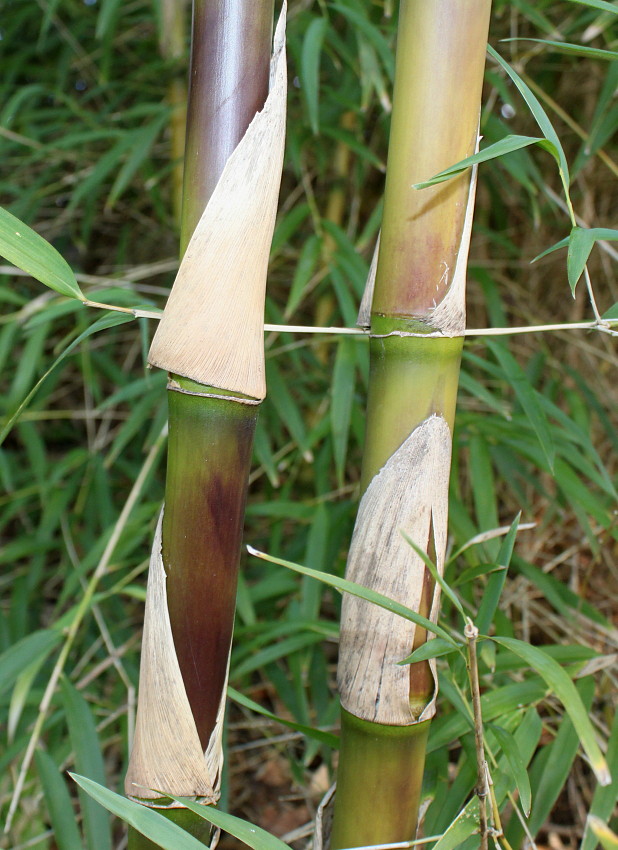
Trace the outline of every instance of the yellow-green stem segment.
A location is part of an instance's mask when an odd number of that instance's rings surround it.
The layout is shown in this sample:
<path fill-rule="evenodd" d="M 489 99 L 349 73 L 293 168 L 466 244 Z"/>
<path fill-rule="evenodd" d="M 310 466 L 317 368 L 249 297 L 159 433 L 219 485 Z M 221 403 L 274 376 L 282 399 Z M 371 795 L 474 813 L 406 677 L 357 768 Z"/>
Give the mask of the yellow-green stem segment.
<path fill-rule="evenodd" d="M 473 152 L 477 142 L 480 101 L 491 0 L 401 0 L 392 117 L 381 241 L 371 314 L 371 365 L 366 438 L 361 485 L 363 494 L 416 428 L 437 413 L 453 430 L 465 311 L 463 287 L 451 289 L 460 248 L 470 185 L 470 173 L 421 192 L 412 187 Z M 338 771 L 333 831 L 331 849 L 414 839 L 429 720 L 409 725 L 381 725 L 361 718 L 365 707 L 354 706 L 348 693 L 342 717 L 342 746 Z M 426 662 L 410 666 L 409 695 L 411 714 L 418 718 L 434 687 Z M 420 576 L 419 613 L 428 616 L 433 585 L 427 570 Z M 449 477 L 441 474 L 438 490 L 445 501 Z M 413 650 L 426 636 L 423 630 L 416 629 Z M 385 538 L 397 536 L 399 528 L 384 528 Z M 431 531 L 426 552 L 435 561 Z M 433 312 L 444 302 L 441 320 Z M 388 694 L 378 693 L 376 699 L 388 700 Z M 364 563 L 376 557 L 367 552 Z M 354 649 L 354 639 L 344 643 Z"/>
<path fill-rule="evenodd" d="M 362 720 L 342 710 L 340 764 L 345 762 L 346 770 L 339 773 L 336 793 L 337 811 L 330 843 L 331 848 L 344 848 L 400 841 L 413 838 L 415 833 L 417 812 L 420 797 L 427 739 L 429 728 L 429 721 L 410 726 L 386 726 Z M 355 777 L 362 777 L 362 782 L 356 781 Z"/>

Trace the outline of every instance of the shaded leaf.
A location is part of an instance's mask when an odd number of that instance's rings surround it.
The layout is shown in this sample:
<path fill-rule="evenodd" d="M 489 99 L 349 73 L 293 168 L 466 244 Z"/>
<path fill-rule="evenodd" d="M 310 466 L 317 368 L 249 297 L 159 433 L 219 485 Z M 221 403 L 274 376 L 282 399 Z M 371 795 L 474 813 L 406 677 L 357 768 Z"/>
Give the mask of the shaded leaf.
<path fill-rule="evenodd" d="M 301 69 L 303 89 L 305 95 L 311 128 L 313 133 L 317 135 L 319 131 L 319 116 L 318 112 L 319 102 L 319 72 L 321 49 L 327 26 L 327 21 L 323 18 L 318 18 L 313 20 L 307 29 L 303 43 L 301 61 Z"/>
<path fill-rule="evenodd" d="M 513 736 L 500 726 L 490 725 L 491 730 L 496 737 L 509 766 L 511 774 L 516 784 L 520 797 L 520 801 L 524 814 L 528 817 L 530 813 L 531 803 L 531 790 L 529 777 L 519 749 Z"/>
<path fill-rule="evenodd" d="M 562 702 L 572 722 L 597 778 L 601 785 L 609 785 L 611 778 L 607 764 L 596 741 L 595 733 L 581 698 L 571 679 L 559 664 L 546 653 L 540 649 L 517 639 L 497 636 L 491 639 L 519 656 L 539 674 Z"/>
<path fill-rule="evenodd" d="M 0 694 L 12 687 L 15 681 L 26 667 L 44 659 L 60 641 L 62 636 L 59 631 L 49 629 L 33 632 L 7 649 L 0 657 Z"/>
<path fill-rule="evenodd" d="M 38 771 L 58 850 L 79 850 L 83 847 L 76 821 L 72 802 L 64 779 L 50 755 L 41 749 L 37 749 L 35 753 L 36 766 Z"/>
<path fill-rule="evenodd" d="M 64 676 L 61 683 L 61 688 L 72 747 L 75 753 L 75 763 L 77 770 L 87 773 L 92 780 L 102 785 L 105 781 L 105 773 L 99 739 L 91 711 L 86 701 L 72 684 Z M 85 838 L 89 850 L 111 850 L 111 837 L 109 817 L 104 808 L 89 796 L 81 795 Z"/>

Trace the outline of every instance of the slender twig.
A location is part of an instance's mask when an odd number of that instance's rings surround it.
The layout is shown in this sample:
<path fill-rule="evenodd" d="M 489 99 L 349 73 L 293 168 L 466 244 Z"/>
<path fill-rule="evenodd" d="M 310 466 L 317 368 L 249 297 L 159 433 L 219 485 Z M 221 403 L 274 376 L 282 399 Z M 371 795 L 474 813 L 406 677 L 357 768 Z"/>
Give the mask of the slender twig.
<path fill-rule="evenodd" d="M 603 319 L 600 315 L 593 300 L 593 307 L 596 318 L 594 322 L 585 322 L 524 326 L 485 328 L 469 328 L 465 330 L 463 335 L 467 337 L 480 336 L 491 336 L 579 329 L 584 330 L 596 330 L 612 332 L 611 328 L 618 323 L 618 319 Z M 298 325 L 274 324 L 264 323 L 264 330 L 270 332 L 336 335 L 351 335 L 361 337 L 367 337 L 371 334 L 366 329 L 354 327 L 325 327 Z M 131 314 L 137 318 L 144 318 L 160 320 L 162 316 L 162 312 L 123 307 L 86 300 L 81 302 L 86 306 Z M 417 336 L 443 338 L 443 334 L 439 333 L 423 334 L 411 334 L 407 336 Z"/>
<path fill-rule="evenodd" d="M 479 799 L 480 850 L 488 850 L 488 826 L 486 806 L 486 799 L 488 795 L 488 782 L 487 778 L 488 770 L 484 747 L 481 701 L 476 648 L 476 644 L 479 634 L 477 627 L 469 619 L 464 628 L 464 635 L 467 641 L 468 655 L 468 667 L 473 706 L 475 740 L 478 775 L 478 779 L 476 792 Z"/>
<path fill-rule="evenodd" d="M 596 320 L 598 324 L 603 324 L 603 320 L 598 309 L 590 276 L 587 266 L 584 266 L 584 274 L 586 282 L 587 289 L 590 301 Z"/>
<path fill-rule="evenodd" d="M 165 425 L 149 452 L 131 490 L 99 562 L 76 610 L 74 618 L 66 634 L 65 641 L 49 680 L 39 707 L 39 711 L 20 770 L 10 806 L 5 826 L 5 833 L 9 832 L 21 797 L 27 774 L 47 716 L 54 694 L 82 620 L 91 608 L 93 598 L 99 582 L 106 572 L 121 535 L 124 530 L 133 509 L 139 497 L 144 484 L 165 441 L 167 434 L 167 425 Z"/>

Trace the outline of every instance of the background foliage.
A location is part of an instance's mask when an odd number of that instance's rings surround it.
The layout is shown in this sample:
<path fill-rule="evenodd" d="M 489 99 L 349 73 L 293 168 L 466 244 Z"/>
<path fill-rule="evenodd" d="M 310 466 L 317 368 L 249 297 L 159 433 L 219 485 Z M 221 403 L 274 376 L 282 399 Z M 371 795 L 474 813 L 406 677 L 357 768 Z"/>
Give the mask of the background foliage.
<path fill-rule="evenodd" d="M 165 376 L 144 368 L 152 328 L 144 318 L 91 332 L 100 314 L 54 293 L 5 265 L 0 268 L 0 354 L 4 443 L 0 452 L 0 564 L 0 806 L 6 815 L 38 719 L 41 736 L 12 825 L 0 847 L 122 848 L 122 827 L 62 775 L 68 767 L 116 790 L 121 787 L 132 729 L 147 560 L 164 479 Z M 618 778 L 618 726 L 616 719 L 616 428 L 615 349 L 610 336 L 574 331 L 469 340 L 465 350 L 452 480 L 450 580 L 472 613 L 497 587 L 484 565 L 496 561 L 501 541 L 490 538 L 462 549 L 477 534 L 511 523 L 517 512 L 536 529 L 520 532 L 499 606 L 486 620 L 497 633 L 541 644 L 572 675 Z M 162 59 L 158 41 L 159 10 L 148 0 L 8 0 L 0 27 L 0 200 L 12 213 L 30 223 L 68 259 L 87 298 L 121 305 L 162 306 L 176 267 L 177 233 L 173 212 L 170 85 L 186 76 L 186 59 Z M 267 321 L 353 326 L 379 224 L 388 133 L 396 11 L 394 2 L 299 0 L 291 4 L 289 19 L 289 116 L 286 164 L 267 301 Z M 298 724 L 335 732 L 338 715 L 334 684 L 339 596 L 316 582 L 257 559 L 245 559 L 239 592 L 224 806 L 303 846 L 316 804 L 328 784 L 337 749 L 303 733 Z M 259 421 L 246 530 L 247 542 L 272 554 L 341 576 L 353 524 L 363 431 L 368 355 L 365 340 L 269 333 L 266 338 L 269 395 Z M 612 227 L 618 165 L 612 158 L 618 62 L 529 40 L 543 39 L 603 50 L 615 47 L 615 18 L 591 2 L 495 2 L 490 42 L 533 88 L 557 129 L 571 167 L 573 203 L 583 226 Z M 504 793 L 503 817 L 510 846 L 579 847 L 589 810 L 609 819 L 618 786 L 598 790 L 571 723 L 538 673 L 505 647 L 484 643 L 480 658 L 487 740 Z M 573 321 L 591 317 L 583 284 L 571 299 L 563 250 L 531 264 L 530 260 L 570 233 L 556 166 L 548 153 L 528 147 L 481 167 L 469 286 L 469 326 L 478 327 Z M 442 703 L 430 737 L 424 833 L 441 835 L 465 804 L 476 779 L 463 664 L 450 656 L 440 662 Z M 537 125 L 511 81 L 495 62 L 488 61 L 482 123 L 485 144 L 511 134 L 538 135 Z M 589 267 L 601 313 L 618 302 L 612 242 L 594 248 Z M 528 766 L 533 807 L 525 829 L 514 810 Z M 39 707 L 51 677 L 63 669 L 45 713 Z M 443 623 L 460 628 L 449 600 L 444 600 Z M 288 727 L 255 712 L 252 701 L 287 721 Z M 84 337 L 56 367 L 55 360 L 83 333 Z M 588 830 L 581 846 L 589 850 L 597 843 Z"/>

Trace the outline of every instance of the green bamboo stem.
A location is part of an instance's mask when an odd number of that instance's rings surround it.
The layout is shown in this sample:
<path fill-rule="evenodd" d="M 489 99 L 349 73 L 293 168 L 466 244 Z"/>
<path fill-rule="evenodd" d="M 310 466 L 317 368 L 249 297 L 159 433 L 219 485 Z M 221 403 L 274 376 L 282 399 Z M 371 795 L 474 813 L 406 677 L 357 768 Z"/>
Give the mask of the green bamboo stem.
<path fill-rule="evenodd" d="M 337 806 L 343 805 L 346 810 L 354 810 L 354 817 L 335 817 L 330 840 L 330 848 L 344 848 L 401 841 L 401 835 L 414 836 L 425 759 L 418 759 L 418 753 L 425 751 L 429 729 L 429 721 L 410 726 L 387 726 L 362 720 L 343 710 L 342 716 L 339 759 L 347 768 L 339 773 L 336 792 Z M 384 797 L 384 788 L 397 788 L 400 794 Z M 380 818 L 375 815 L 376 801 L 381 801 Z M 362 784 L 354 780 L 359 774 L 366 780 Z"/>
<path fill-rule="evenodd" d="M 206 749 L 215 728 L 225 684 L 233 628 L 236 588 L 248 479 L 259 404 L 222 389 L 206 387 L 173 375 L 168 394 L 169 410 L 168 465 L 162 539 L 162 557 L 167 579 L 167 602 L 172 633 L 183 682 L 202 748 Z M 228 159 L 267 97 L 274 0 L 194 0 L 190 84 L 185 157 L 181 239 L 181 257 Z M 157 808 L 205 844 L 210 840 L 210 827 L 190 811 L 166 808 L 164 799 Z M 156 846 L 130 828 L 129 843 L 130 850 L 143 850 Z M 183 794 L 174 787 L 161 787 L 160 791 Z"/>
<path fill-rule="evenodd" d="M 444 546 L 450 446 L 445 434 L 452 433 L 465 320 L 463 279 L 454 275 L 461 246 L 470 187 L 469 174 L 420 193 L 412 186 L 475 151 L 491 0 L 401 0 L 383 225 L 371 315 L 371 359 L 366 438 L 361 482 L 362 500 L 359 516 L 367 517 L 366 500 L 389 499 L 377 489 L 387 470 L 399 463 L 413 490 L 422 479 L 423 452 L 405 454 L 417 434 L 434 435 L 444 459 L 437 467 L 440 480 L 431 480 L 427 543 L 417 540 L 436 563 L 442 557 L 434 545 L 434 518 L 439 515 L 443 527 L 436 537 Z M 409 666 L 409 680 L 378 672 L 399 659 L 383 662 L 388 645 L 364 622 L 362 604 L 344 597 L 339 675 L 342 698 L 342 738 L 331 849 L 414 839 L 434 687 L 428 662 Z M 356 525 L 346 575 L 354 580 L 373 569 L 376 589 L 397 585 L 397 579 L 383 579 L 378 571 L 388 569 L 390 558 L 379 554 L 381 547 L 402 559 L 399 530 L 390 519 L 376 531 L 369 529 L 377 540 L 375 555 L 364 549 L 368 531 Z M 410 575 L 416 576 L 415 607 L 424 616 L 435 615 L 433 579 L 410 547 Z M 411 651 L 426 639 L 425 631 L 417 628 L 406 651 Z M 373 697 L 364 682 L 372 680 L 373 669 L 380 684 Z M 371 675 L 364 679 L 356 670 L 366 668 Z M 401 687 L 407 693 L 402 707 Z M 392 621 L 394 631 L 403 621 Z M 358 682 L 357 695 L 350 684 Z"/>

